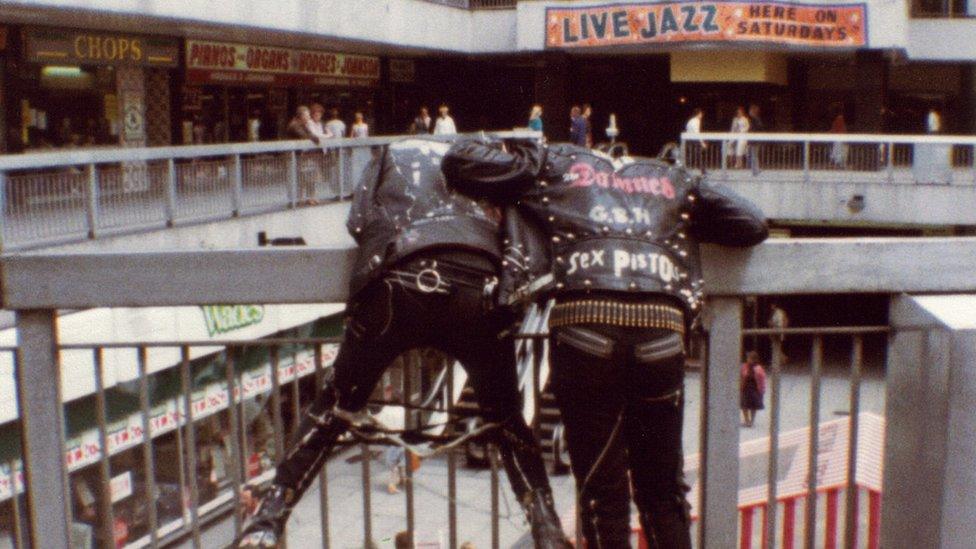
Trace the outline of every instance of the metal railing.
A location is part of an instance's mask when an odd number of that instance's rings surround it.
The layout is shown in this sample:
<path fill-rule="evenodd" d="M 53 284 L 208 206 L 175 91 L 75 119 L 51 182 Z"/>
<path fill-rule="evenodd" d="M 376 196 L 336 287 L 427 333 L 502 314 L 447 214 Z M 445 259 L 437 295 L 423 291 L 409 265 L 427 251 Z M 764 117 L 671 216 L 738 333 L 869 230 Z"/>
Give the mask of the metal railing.
<path fill-rule="evenodd" d="M 381 147 L 407 136 L 395 136 L 360 139 L 336 139 L 317 146 L 308 141 L 297 141 L 105 150 L 79 150 L 0 156 L 0 249 L 8 251 L 156 228 L 162 228 L 280 210 L 350 197 L 353 185 L 370 159 Z M 502 132 L 491 135 L 516 136 L 531 133 Z M 434 139 L 451 140 L 457 136 L 430 136 Z"/>
<path fill-rule="evenodd" d="M 828 509 L 821 515 L 814 504 L 803 507 L 806 541 L 843 536 L 845 546 L 852 548 L 865 520 L 869 542 L 879 526 L 859 513 L 859 462 L 863 376 L 863 338 L 884 336 L 887 326 L 775 331 L 743 330 L 743 305 L 747 295 L 976 292 L 970 271 L 976 254 L 976 238 L 950 239 L 832 239 L 771 241 L 751 250 L 704 249 L 704 275 L 712 294 L 707 312 L 707 359 L 701 375 L 700 450 L 695 499 L 700 547 L 750 546 L 741 539 L 752 523 L 749 509 L 763 508 L 767 518 L 761 529 L 768 541 L 791 536 L 800 498 L 824 502 Z M 12 255 L 0 259 L 3 307 L 17 311 L 18 335 L 16 379 L 24 447 L 26 504 L 18 509 L 35 548 L 69 546 L 72 494 L 65 462 L 64 417 L 59 391 L 59 353 L 79 350 L 57 343 L 56 309 L 104 306 L 162 306 L 215 303 L 295 303 L 343 300 L 354 250 L 309 248 L 187 252 Z M 791 454 L 793 461 L 808 464 L 798 492 L 780 486 L 780 415 L 787 404 L 781 391 L 782 363 L 774 359 L 770 373 L 771 394 L 769 448 L 762 501 L 740 510 L 739 368 L 745 337 L 766 336 L 813 337 L 810 363 L 802 373 L 810 380 L 809 431 L 804 452 Z M 815 476 L 826 442 L 818 437 L 822 426 L 822 338 L 841 335 L 851 341 L 848 375 L 848 417 L 842 482 L 833 484 Z M 949 485 L 933 481 L 916 504 L 886 509 L 881 531 L 895 531 L 939 505 Z M 138 396 L 142 433 L 153 433 L 152 416 L 145 413 L 155 405 L 148 395 L 151 379 L 144 360 L 152 345 L 134 341 L 139 374 L 129 391 Z M 918 448 L 897 443 L 904 434 L 901 422 L 892 420 L 887 426 L 886 460 L 901 466 Z M 281 377 L 270 375 L 272 425 L 285 426 L 281 399 L 292 390 Z M 900 366 L 899 355 L 888 355 L 886 371 L 912 375 L 925 365 Z M 248 387 L 237 380 L 233 351 L 222 381 L 225 387 Z M 184 409 L 194 410 L 191 396 L 183 362 L 179 366 Z M 364 537 L 371 537 L 369 489 L 363 489 Z M 329 536 L 327 486 L 320 493 L 324 533 Z M 96 365 L 108 346 L 95 343 L 83 346 Z M 160 464 L 147 459 L 141 464 L 146 480 L 159 474 Z M 454 506 L 456 475 L 448 467 L 448 499 Z M 958 416 L 948 429 L 970 429 L 971 416 Z M 155 499 L 148 512 L 148 523 L 162 528 L 171 522 L 153 516 Z M 280 456 L 285 428 L 275 428 L 274 452 Z M 885 468 L 886 479 L 913 474 L 913 470 Z M 141 437 L 143 456 L 153 455 L 152 437 Z M 943 520 L 936 526 L 942 532 L 967 526 Z M 237 271 L 239 284 L 224 284 L 226 269 Z M 182 431 L 184 455 L 193 435 L 191 427 Z M 230 492 L 235 504 L 244 495 L 239 481 Z M 898 376 L 884 381 L 901 387 L 911 381 Z M 842 535 L 838 517 L 840 498 L 845 500 Z M 408 530 L 415 514 L 408 504 L 405 516 Z M 493 521 L 497 520 L 497 496 L 491 496 Z M 821 535 L 808 525 L 822 523 L 827 533 Z M 448 526 L 456 533 L 456 513 L 451 512 Z M 101 484 L 104 491 L 104 458 L 99 457 Z M 184 352 L 195 342 L 172 342 Z M 162 533 L 151 530 L 149 543 L 162 539 Z M 287 342 L 254 342 L 274 348 Z M 845 266 L 825 274 L 823 265 Z M 188 513 L 198 512 L 190 495 Z M 367 479 L 369 463 L 365 459 L 362 475 Z M 497 489 L 497 475 L 491 475 L 492 490 Z M 237 409 L 227 397 L 229 415 Z M 958 463 L 968 463 L 966 456 L 956 455 Z M 315 350 L 322 341 L 305 342 Z M 785 521 L 780 534 L 780 505 Z M 938 418 L 935 409 L 920 412 Z M 450 535 L 450 546 L 455 547 L 457 535 Z M 106 518 L 99 525 L 107 536 Z M 880 503 L 869 496 L 869 508 Z M 227 346 L 252 345 L 236 341 Z M 902 337 L 900 347 L 912 343 Z"/>
<path fill-rule="evenodd" d="M 444 5 L 457 8 L 470 10 L 513 9 L 517 7 L 518 0 L 423 0 L 427 2 Z"/>
<path fill-rule="evenodd" d="M 681 156 L 686 166 L 729 181 L 757 178 L 767 181 L 818 183 L 852 182 L 865 183 L 904 184 L 976 185 L 976 164 L 974 160 L 976 137 L 911 135 L 750 133 L 722 133 L 706 132 L 698 134 L 683 133 L 681 139 Z"/>

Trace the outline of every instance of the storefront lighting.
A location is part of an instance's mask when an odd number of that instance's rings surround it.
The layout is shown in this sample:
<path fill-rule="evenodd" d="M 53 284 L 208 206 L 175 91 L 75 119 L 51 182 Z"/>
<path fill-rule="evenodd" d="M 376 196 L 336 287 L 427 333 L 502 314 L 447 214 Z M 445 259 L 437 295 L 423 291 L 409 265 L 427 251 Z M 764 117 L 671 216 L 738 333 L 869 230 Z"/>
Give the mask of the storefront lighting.
<path fill-rule="evenodd" d="M 42 76 L 49 77 L 69 78 L 80 77 L 84 75 L 80 67 L 72 66 L 44 66 L 41 71 Z"/>

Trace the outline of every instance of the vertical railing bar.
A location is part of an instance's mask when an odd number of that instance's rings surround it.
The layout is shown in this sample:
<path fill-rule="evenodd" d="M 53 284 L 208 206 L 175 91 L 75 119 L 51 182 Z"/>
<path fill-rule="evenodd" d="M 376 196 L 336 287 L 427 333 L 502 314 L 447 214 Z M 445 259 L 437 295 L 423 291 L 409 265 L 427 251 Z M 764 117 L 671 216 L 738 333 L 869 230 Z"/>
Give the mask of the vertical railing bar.
<path fill-rule="evenodd" d="M 296 346 L 292 353 L 292 362 L 294 374 L 291 384 L 292 414 L 292 419 L 290 429 L 293 438 L 297 436 L 300 423 L 300 416 L 301 410 L 300 395 L 299 354 Z"/>
<path fill-rule="evenodd" d="M 805 516 L 804 549 L 814 549 L 816 536 L 817 496 L 817 476 L 819 445 L 819 427 L 821 379 L 823 355 L 823 336 L 814 336 L 811 354 L 811 375 L 810 412 L 809 421 L 810 429 L 808 443 L 809 448 Z"/>
<path fill-rule="evenodd" d="M 107 433 L 107 407 L 105 393 L 103 365 L 103 348 L 97 346 L 93 351 L 96 405 L 96 418 L 100 451 L 99 470 L 102 486 L 107 487 L 111 486 L 110 452 Z M 114 522 L 111 489 L 98 490 L 99 500 L 99 518 L 102 538 L 108 542 L 114 539 Z"/>
<path fill-rule="evenodd" d="M 98 233 L 99 209 L 99 177 L 96 164 L 89 164 L 86 168 L 87 192 L 86 215 L 88 227 L 88 236 L 92 239 L 96 238 Z"/>
<path fill-rule="evenodd" d="M 496 451 L 496 444 L 490 443 L 487 448 L 490 464 L 491 502 L 491 545 L 492 549 L 499 549 L 500 545 L 500 524 L 499 517 L 500 513 L 499 500 L 499 480 L 498 457 Z"/>
<path fill-rule="evenodd" d="M 184 496 L 187 483 L 187 462 L 185 438 L 183 428 L 182 420 L 185 414 L 181 414 L 181 403 L 177 398 L 176 403 L 176 427 L 175 431 L 178 461 L 178 480 L 181 514 L 181 520 L 183 523 L 183 531 L 187 531 L 186 516 L 186 510 L 184 506 L 186 503 Z M 190 475 L 195 477 L 195 469 L 190 471 Z"/>
<path fill-rule="evenodd" d="M 243 179 L 242 162 L 239 154 L 233 154 L 231 161 L 232 209 L 233 207 L 232 216 L 236 217 L 241 215 L 242 211 Z"/>
<path fill-rule="evenodd" d="M 804 182 L 809 183 L 811 179 L 810 169 L 811 165 L 811 145 L 810 141 L 804 141 L 803 144 L 804 148 L 803 157 L 803 164 Z"/>
<path fill-rule="evenodd" d="M 330 549 L 328 480 L 328 460 L 323 460 L 319 476 L 319 497 L 320 511 L 319 515 L 320 527 L 322 534 L 322 547 L 325 549 Z M 322 364 L 322 343 L 316 343 L 314 349 L 315 383 L 315 400 L 317 401 L 322 398 L 323 388 L 325 381 L 325 374 Z"/>
<path fill-rule="evenodd" d="M 241 514 L 237 511 L 241 508 L 241 492 L 243 465 L 244 460 L 243 453 L 241 426 L 238 416 L 239 409 L 235 395 L 235 388 L 238 384 L 235 372 L 236 348 L 226 348 L 226 359 L 225 374 L 227 386 L 228 407 L 229 421 L 231 426 L 230 463 L 231 461 L 234 507 L 234 533 L 235 537 L 239 536 L 242 530 Z M 241 400 L 243 400 L 243 394 L 241 394 Z"/>
<path fill-rule="evenodd" d="M 863 341 L 861 335 L 855 335 L 853 339 L 851 363 L 850 398 L 850 423 L 847 461 L 848 465 L 848 472 L 846 486 L 845 533 L 845 545 L 846 549 L 852 549 L 856 546 L 856 542 L 858 525 L 856 513 L 857 489 L 856 481 L 857 467 L 857 444 L 859 423 L 858 419 L 859 409 L 859 397 L 861 380 Z"/>
<path fill-rule="evenodd" d="M 174 227 L 177 215 L 177 177 L 175 161 L 172 157 L 166 160 L 167 175 L 166 176 L 166 186 L 165 190 L 166 196 L 166 209 L 165 213 L 166 217 L 166 227 Z"/>
<path fill-rule="evenodd" d="M 402 401 L 405 405 L 404 409 L 405 415 L 404 428 L 409 431 L 415 428 L 417 424 L 416 412 L 409 407 L 413 404 L 413 381 L 414 365 L 413 354 L 406 354 L 403 359 L 402 388 Z M 416 523 L 414 492 L 414 477 L 411 455 L 408 451 L 405 455 L 405 498 L 407 530 L 412 547 L 415 539 L 415 521 Z"/>
<path fill-rule="evenodd" d="M 338 194 L 337 199 L 342 199 L 345 195 L 344 190 L 346 186 L 345 176 L 346 172 L 344 158 L 345 148 L 340 147 L 335 149 L 337 154 L 336 154 L 338 161 L 338 174 L 339 180 L 337 190 Z"/>
<path fill-rule="evenodd" d="M 287 199 L 289 208 L 295 208 L 297 205 L 297 199 L 299 180 L 299 175 L 298 156 L 296 151 L 289 151 L 287 159 L 287 168 L 288 172 L 287 181 Z"/>
<path fill-rule="evenodd" d="M 56 310 L 23 310 L 17 312 L 17 345 L 15 367 L 17 401 L 22 420 L 22 458 L 27 496 L 31 546 L 44 548 L 68 546 L 70 540 L 71 500 L 67 469 L 65 465 L 64 410 L 60 383 L 49 383 L 51 379 L 60 379 L 60 366 Z"/>
<path fill-rule="evenodd" d="M 142 442 L 144 461 L 144 479 L 146 488 L 144 494 L 149 512 L 150 540 L 153 547 L 158 546 L 158 510 L 156 504 L 156 492 L 155 471 L 150 417 L 151 411 L 148 383 L 147 358 L 147 348 L 139 345 L 137 355 L 139 382 L 139 389 L 140 411 L 142 418 L 143 437 Z"/>
<path fill-rule="evenodd" d="M 27 549 L 28 547 L 24 540 L 24 533 L 21 526 L 22 514 L 20 507 L 19 495 L 17 487 L 16 459 L 11 459 L 9 463 L 11 492 L 12 495 L 11 500 L 13 524 L 14 544 L 14 549 Z"/>
<path fill-rule="evenodd" d="M 8 191 L 8 178 L 6 172 L 0 171 L 0 253 L 6 248 L 7 233 L 6 235 L 8 211 L 7 210 L 8 202 L 13 210 L 13 204 L 7 199 Z"/>
<path fill-rule="evenodd" d="M 780 337 L 772 337 L 773 348 L 770 377 L 770 392 L 771 396 L 770 409 L 769 442 L 768 474 L 767 485 L 768 486 L 766 507 L 765 536 L 771 545 L 775 545 L 777 505 L 779 424 L 781 367 L 782 357 L 782 343 Z"/>
<path fill-rule="evenodd" d="M 272 388 L 271 401 L 272 422 L 275 432 L 274 436 L 275 454 L 275 461 L 280 460 L 284 454 L 284 431 L 281 401 L 280 362 L 280 349 L 278 345 L 272 345 L 270 349 L 270 357 L 271 379 Z"/>
<path fill-rule="evenodd" d="M 183 397 L 184 425 L 186 430 L 187 450 L 186 454 L 190 493 L 190 513 L 192 541 L 193 547 L 197 549 L 201 548 L 200 529 L 198 512 L 199 500 L 199 490 L 197 474 L 197 452 L 194 416 L 192 405 L 193 382 L 190 364 L 190 356 L 189 347 L 184 345 L 181 349 L 181 361 L 180 365 L 181 387 Z"/>
<path fill-rule="evenodd" d="M 728 181 L 728 141 L 722 140 L 720 143 L 720 153 L 721 157 L 720 162 L 720 167 L 723 181 Z"/>
<path fill-rule="evenodd" d="M 282 413 L 280 371 L 280 348 L 277 344 L 270 347 L 270 361 L 272 392 L 271 396 L 272 420 L 274 431 L 275 462 L 281 460 L 285 453 L 284 430 Z M 279 546 L 283 549 L 287 549 L 287 534 L 283 534 L 279 542 Z"/>
<path fill-rule="evenodd" d="M 364 528 L 364 547 L 368 548 L 373 546 L 372 535 L 371 496 L 371 457 L 369 445 L 365 442 L 360 444 L 361 452 L 362 484 L 363 496 Z"/>
<path fill-rule="evenodd" d="M 449 542 L 448 549 L 456 549 L 458 544 L 457 517 L 457 510 L 456 499 L 457 495 L 456 474 L 456 466 L 455 453 L 450 450 L 447 454 L 448 480 Z M 454 418 L 454 363 L 449 361 L 447 365 L 446 386 L 446 392 L 447 400 L 446 405 L 448 418 Z"/>
<path fill-rule="evenodd" d="M 886 157 L 887 165 L 887 171 L 888 183 L 890 184 L 894 182 L 894 144 L 893 142 L 886 145 L 889 147 Z"/>

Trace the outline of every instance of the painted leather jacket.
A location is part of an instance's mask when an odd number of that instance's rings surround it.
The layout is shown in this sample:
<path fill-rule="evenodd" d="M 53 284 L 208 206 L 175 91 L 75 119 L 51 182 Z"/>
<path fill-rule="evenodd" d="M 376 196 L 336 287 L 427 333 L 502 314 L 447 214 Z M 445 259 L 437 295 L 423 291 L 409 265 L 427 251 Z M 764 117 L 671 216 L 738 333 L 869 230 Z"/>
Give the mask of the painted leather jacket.
<path fill-rule="evenodd" d="M 359 252 L 350 281 L 351 298 L 391 266 L 408 256 L 427 249 L 461 249 L 483 254 L 497 264 L 501 263 L 498 210 L 449 189 L 440 169 L 441 161 L 451 144 L 420 138 L 411 138 L 389 145 L 368 164 L 355 190 L 347 224 L 348 230 L 359 245 Z"/>
<path fill-rule="evenodd" d="M 483 143 L 461 142 L 454 145 L 441 164 L 450 185 L 476 198 L 487 198 L 510 205 L 505 224 L 503 276 L 501 282 L 502 300 L 536 292 L 537 286 L 551 276 L 545 291 L 551 294 L 592 291 L 663 294 L 675 298 L 692 315 L 699 310 L 703 295 L 699 243 L 708 242 L 731 246 L 753 246 L 769 235 L 763 215 L 754 205 L 725 187 L 709 184 L 685 170 L 654 160 L 642 159 L 618 163 L 603 154 L 573 145 L 554 145 L 547 148 L 533 141 L 508 142 L 507 152 Z"/>

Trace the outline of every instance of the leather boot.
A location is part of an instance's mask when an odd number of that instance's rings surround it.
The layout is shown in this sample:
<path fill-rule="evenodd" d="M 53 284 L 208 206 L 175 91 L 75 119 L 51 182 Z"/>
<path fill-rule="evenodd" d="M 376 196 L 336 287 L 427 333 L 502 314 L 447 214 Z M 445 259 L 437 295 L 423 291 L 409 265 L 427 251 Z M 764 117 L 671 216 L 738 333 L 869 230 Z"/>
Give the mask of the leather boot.
<path fill-rule="evenodd" d="M 292 447 L 277 467 L 275 478 L 271 486 L 265 493 L 252 520 L 234 546 L 240 548 L 270 548 L 277 547 L 293 507 L 309 487 L 329 455 L 335 442 L 348 428 L 348 422 L 337 417 L 331 412 L 331 403 L 325 402 L 307 411 L 299 426 L 298 436 Z M 316 408 L 330 404 L 330 409 L 318 415 Z"/>
<path fill-rule="evenodd" d="M 565 535 L 558 515 L 555 511 L 553 497 L 550 490 L 537 489 L 527 493 L 523 502 L 523 506 L 531 526 L 532 537 L 536 549 L 573 549 Z"/>
<path fill-rule="evenodd" d="M 649 549 L 691 549 L 690 528 L 687 514 L 679 504 L 655 506 L 654 512 L 640 512 L 639 518 Z"/>

